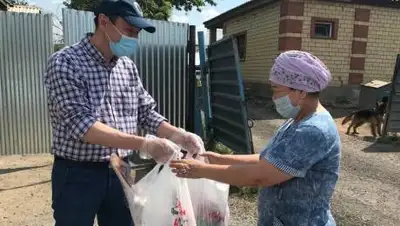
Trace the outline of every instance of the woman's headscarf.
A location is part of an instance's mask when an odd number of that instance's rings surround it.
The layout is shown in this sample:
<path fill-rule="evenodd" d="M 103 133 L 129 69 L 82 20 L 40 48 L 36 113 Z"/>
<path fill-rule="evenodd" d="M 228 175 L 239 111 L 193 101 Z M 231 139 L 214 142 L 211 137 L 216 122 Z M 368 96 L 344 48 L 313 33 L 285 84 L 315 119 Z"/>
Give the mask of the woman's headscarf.
<path fill-rule="evenodd" d="M 270 76 L 269 80 L 275 83 L 298 90 L 304 91 L 310 93 L 315 92 L 319 92 L 327 87 L 331 80 L 331 75 L 329 70 L 323 62 L 316 57 L 311 54 L 307 52 L 301 51 L 292 50 L 281 53 L 276 59 L 273 66 L 270 72 Z"/>

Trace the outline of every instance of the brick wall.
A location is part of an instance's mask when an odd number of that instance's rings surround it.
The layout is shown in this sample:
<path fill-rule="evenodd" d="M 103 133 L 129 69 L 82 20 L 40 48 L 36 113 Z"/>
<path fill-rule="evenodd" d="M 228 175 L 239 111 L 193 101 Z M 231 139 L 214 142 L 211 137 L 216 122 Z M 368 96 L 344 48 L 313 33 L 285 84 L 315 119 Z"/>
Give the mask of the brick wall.
<path fill-rule="evenodd" d="M 358 84 L 376 79 L 390 81 L 393 73 L 396 57 L 400 50 L 400 9 L 396 9 L 343 3 L 335 3 L 318 0 L 280 0 L 282 1 L 264 7 L 231 20 L 224 24 L 224 30 L 228 35 L 247 31 L 247 40 L 246 59 L 242 63 L 242 69 L 246 83 L 257 84 L 258 91 L 265 90 L 266 79 L 275 57 L 282 51 L 293 49 L 299 49 L 311 52 L 322 60 L 329 68 L 333 76 L 332 87 L 336 90 L 338 86 Z M 312 21 L 317 19 L 332 20 L 336 22 L 337 28 L 335 36 L 333 40 L 311 38 Z M 337 95 L 338 91 L 332 92 Z"/>
<path fill-rule="evenodd" d="M 330 69 L 334 77 L 332 85 L 339 85 L 342 80 L 344 85 L 349 84 L 358 84 L 376 79 L 387 81 L 391 81 L 397 54 L 400 53 L 400 9 L 340 3 L 332 3 L 314 0 L 306 0 L 305 3 L 302 42 L 302 49 L 311 52 L 322 59 Z M 310 38 L 311 21 L 311 17 L 335 18 L 339 19 L 338 34 L 337 40 L 320 40 Z"/>
<path fill-rule="evenodd" d="M 304 0 L 282 0 L 280 10 L 280 21 L 279 38 L 278 42 L 279 42 L 278 50 L 281 52 L 289 50 L 302 50 L 302 37 L 304 9 Z"/>
<path fill-rule="evenodd" d="M 396 57 L 400 52 L 400 9 L 394 9 L 379 7 L 363 7 L 370 9 L 370 17 L 368 35 L 368 39 L 366 51 L 365 68 L 364 81 L 367 82 L 376 79 L 382 80 L 390 82 L 393 75 Z"/>
<path fill-rule="evenodd" d="M 322 60 L 329 68 L 333 77 L 331 85 L 336 86 L 342 83 L 347 85 L 349 72 L 353 37 L 354 11 L 353 5 L 326 2 L 313 0 L 309 0 L 305 2 L 302 42 L 302 50 L 309 51 Z M 337 38 L 334 40 L 316 39 L 311 37 L 311 24 L 312 18 L 323 18 L 327 20 L 337 20 Z"/>
<path fill-rule="evenodd" d="M 249 83 L 266 83 L 269 73 L 271 67 L 274 59 L 278 53 L 279 18 L 280 8 L 280 3 L 276 3 L 264 7 L 226 22 L 224 25 L 226 34 L 231 35 L 245 31 L 247 32 L 246 49 L 246 59 L 241 64 L 243 74 L 246 82 Z"/>

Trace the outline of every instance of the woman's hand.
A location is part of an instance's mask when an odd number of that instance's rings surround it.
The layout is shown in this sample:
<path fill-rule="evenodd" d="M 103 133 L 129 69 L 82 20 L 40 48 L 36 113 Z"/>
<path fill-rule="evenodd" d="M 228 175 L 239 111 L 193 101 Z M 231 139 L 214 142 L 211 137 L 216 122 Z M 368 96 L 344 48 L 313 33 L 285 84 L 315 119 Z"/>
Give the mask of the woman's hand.
<path fill-rule="evenodd" d="M 206 152 L 202 154 L 199 155 L 202 157 L 203 157 L 207 158 L 210 164 L 219 164 L 220 160 L 222 159 L 222 155 L 218 153 L 214 152 L 207 151 L 209 152 Z"/>
<path fill-rule="evenodd" d="M 202 178 L 202 171 L 206 166 L 207 164 L 201 161 L 200 161 L 193 159 L 186 159 L 182 160 L 172 160 L 169 165 L 172 170 L 176 175 L 176 176 L 184 178 Z"/>

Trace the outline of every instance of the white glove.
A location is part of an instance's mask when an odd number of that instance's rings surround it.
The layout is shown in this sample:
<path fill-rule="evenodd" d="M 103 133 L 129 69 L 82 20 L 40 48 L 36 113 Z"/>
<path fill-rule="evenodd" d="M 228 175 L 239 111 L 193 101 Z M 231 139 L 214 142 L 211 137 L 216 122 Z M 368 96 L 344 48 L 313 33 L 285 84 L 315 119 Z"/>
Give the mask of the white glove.
<path fill-rule="evenodd" d="M 164 164 L 168 162 L 173 156 L 179 154 L 180 150 L 179 146 L 168 140 L 163 138 L 159 138 L 151 135 L 146 135 L 144 143 L 140 149 L 139 148 L 140 155 L 146 154 L 152 157 L 157 163 Z"/>
<path fill-rule="evenodd" d="M 204 153 L 205 151 L 204 144 L 202 140 L 198 135 L 188 132 L 181 128 L 171 136 L 168 138 L 176 144 L 182 149 L 193 155 L 198 154 Z"/>

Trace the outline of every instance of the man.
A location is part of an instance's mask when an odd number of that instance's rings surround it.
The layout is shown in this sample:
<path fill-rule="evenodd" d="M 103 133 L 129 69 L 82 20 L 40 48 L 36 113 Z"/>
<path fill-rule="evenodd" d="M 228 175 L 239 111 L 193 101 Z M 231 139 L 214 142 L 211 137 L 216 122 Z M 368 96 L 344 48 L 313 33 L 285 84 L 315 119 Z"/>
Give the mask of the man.
<path fill-rule="evenodd" d="M 173 147 L 166 139 L 170 140 L 189 152 L 194 154 L 199 150 L 201 142 L 199 137 L 169 124 L 166 119 L 154 110 L 156 105 L 154 100 L 143 87 L 135 64 L 126 56 L 131 56 L 136 50 L 139 32 L 143 30 L 154 34 L 155 28 L 145 20 L 138 4 L 132 0 L 108 0 L 100 3 L 95 10 L 96 29 L 94 34 L 89 34 L 78 43 L 63 49 L 50 57 L 45 76 L 49 110 L 53 129 L 52 152 L 55 156 L 52 174 L 52 205 L 56 226 L 92 226 L 96 215 L 100 226 L 124 226 L 133 225 L 129 210 L 124 199 L 124 194 L 117 177 L 109 166 L 109 155 L 116 152 L 122 159 L 137 150 L 149 154 L 158 162 L 166 162 L 174 151 Z M 139 126 L 161 138 L 151 140 L 135 135 Z"/>

